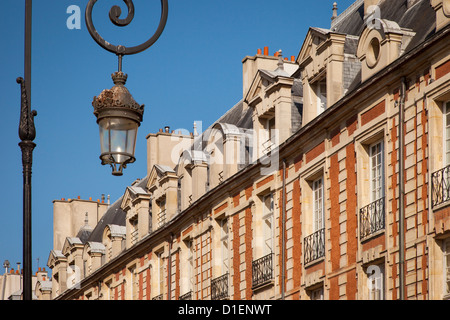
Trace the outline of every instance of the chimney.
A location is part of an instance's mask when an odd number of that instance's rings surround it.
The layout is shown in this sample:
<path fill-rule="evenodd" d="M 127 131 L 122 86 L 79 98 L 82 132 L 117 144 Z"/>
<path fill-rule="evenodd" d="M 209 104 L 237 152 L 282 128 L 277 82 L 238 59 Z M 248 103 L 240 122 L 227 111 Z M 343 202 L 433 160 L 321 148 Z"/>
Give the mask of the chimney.
<path fill-rule="evenodd" d="M 375 6 L 378 5 L 379 1 L 380 0 L 364 0 L 364 16 L 366 17 L 368 14 L 368 10 L 371 6 Z M 369 14 L 371 12 L 373 12 L 373 10 L 369 10 Z"/>

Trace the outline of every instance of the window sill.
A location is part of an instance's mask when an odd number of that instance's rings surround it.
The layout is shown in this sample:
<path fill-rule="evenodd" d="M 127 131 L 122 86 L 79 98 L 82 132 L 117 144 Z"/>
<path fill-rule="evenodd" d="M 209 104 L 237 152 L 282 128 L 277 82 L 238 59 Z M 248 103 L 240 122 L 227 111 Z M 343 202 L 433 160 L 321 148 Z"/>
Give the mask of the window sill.
<path fill-rule="evenodd" d="M 374 239 L 385 233 L 385 229 L 381 229 L 377 231 L 368 235 L 362 239 L 360 239 L 360 242 L 363 243 L 369 242 L 369 241 Z"/>
<path fill-rule="evenodd" d="M 252 290 L 255 291 L 259 291 L 265 289 L 269 288 L 267 287 L 272 287 L 274 284 L 274 279 L 271 279 L 255 286 L 252 286 Z"/>
<path fill-rule="evenodd" d="M 304 267 L 306 269 L 322 262 L 325 260 L 325 256 L 321 257 L 317 259 L 312 261 L 305 264 Z"/>

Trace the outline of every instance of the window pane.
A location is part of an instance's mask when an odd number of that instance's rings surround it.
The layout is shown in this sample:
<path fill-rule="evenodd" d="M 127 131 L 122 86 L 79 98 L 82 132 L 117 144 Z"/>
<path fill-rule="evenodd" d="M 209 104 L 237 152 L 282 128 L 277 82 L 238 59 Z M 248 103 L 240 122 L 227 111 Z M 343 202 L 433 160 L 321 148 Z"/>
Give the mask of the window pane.
<path fill-rule="evenodd" d="M 313 217 L 314 221 L 313 226 L 314 224 L 314 232 L 319 230 L 323 228 L 323 189 L 322 178 L 319 179 L 314 181 L 313 184 L 313 198 L 314 212 Z"/>

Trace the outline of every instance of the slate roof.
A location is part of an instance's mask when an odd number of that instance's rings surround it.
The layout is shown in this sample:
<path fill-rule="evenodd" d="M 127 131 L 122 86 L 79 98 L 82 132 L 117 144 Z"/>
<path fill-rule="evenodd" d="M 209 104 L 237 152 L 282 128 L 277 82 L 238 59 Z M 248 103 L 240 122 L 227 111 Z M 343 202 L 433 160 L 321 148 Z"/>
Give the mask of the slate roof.
<path fill-rule="evenodd" d="M 429 0 L 380 0 L 379 4 L 381 19 L 383 19 L 396 22 L 401 28 L 410 29 L 416 33 L 405 49 L 405 52 L 408 52 L 434 34 L 435 30 L 435 11 L 431 6 Z M 364 29 L 365 24 L 364 19 L 364 0 L 357 0 L 348 8 L 339 15 L 331 24 L 331 31 L 346 34 L 347 36 L 344 48 L 344 53 L 351 54 L 356 54 L 360 34 Z M 361 83 L 361 70 L 351 69 L 356 66 L 349 65 L 348 74 L 344 80 L 347 91 L 350 92 L 358 87 Z M 318 31 L 325 32 L 327 29 L 319 28 L 312 28 Z"/>
<path fill-rule="evenodd" d="M 400 27 L 409 29 L 417 33 L 406 49 L 407 52 L 425 40 L 433 34 L 435 29 L 435 11 L 431 6 L 429 0 L 380 0 L 378 5 L 380 9 L 381 19 L 384 19 L 397 22 Z M 356 36 L 360 36 L 364 28 L 364 1 L 358 0 L 346 10 L 339 15 L 331 24 L 331 31 Z"/>
<path fill-rule="evenodd" d="M 122 202 L 123 196 L 115 201 L 105 213 L 96 226 L 92 231 L 87 241 L 94 242 L 102 242 L 102 238 L 105 227 L 109 224 L 109 225 L 126 226 L 126 214 L 120 207 Z M 145 190 L 148 178 L 146 177 L 138 182 L 135 187 L 141 188 Z"/>

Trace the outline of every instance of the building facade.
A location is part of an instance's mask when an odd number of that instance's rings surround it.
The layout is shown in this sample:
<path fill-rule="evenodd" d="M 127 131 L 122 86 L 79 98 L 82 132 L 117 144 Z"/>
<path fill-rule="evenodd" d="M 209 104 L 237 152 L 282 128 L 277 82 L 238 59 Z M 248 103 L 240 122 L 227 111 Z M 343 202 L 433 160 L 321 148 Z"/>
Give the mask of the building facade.
<path fill-rule="evenodd" d="M 282 51 L 269 56 L 267 47 L 243 59 L 243 98 L 205 131 L 195 128 L 193 133 L 172 132 L 168 127 L 147 136 L 147 175 L 127 187 L 122 197 L 110 205 L 80 199 L 55 201 L 54 246 L 47 263 L 52 270 L 52 293 L 45 298 L 58 299 L 142 300 L 291 299 L 393 299 L 421 299 L 437 300 L 450 298 L 450 198 L 449 194 L 450 134 L 450 2 L 446 0 L 358 0 L 338 16 L 334 6 L 330 28 L 310 27 L 297 56 L 284 59 Z"/>

